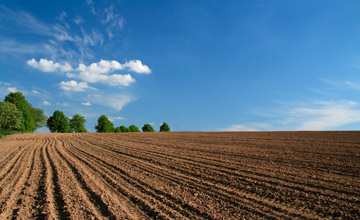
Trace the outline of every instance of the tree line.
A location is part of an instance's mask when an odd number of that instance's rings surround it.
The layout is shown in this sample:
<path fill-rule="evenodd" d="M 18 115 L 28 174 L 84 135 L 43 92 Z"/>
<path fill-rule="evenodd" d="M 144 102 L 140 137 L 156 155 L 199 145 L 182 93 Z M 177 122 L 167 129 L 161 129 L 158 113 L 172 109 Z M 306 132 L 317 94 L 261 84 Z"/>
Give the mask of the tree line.
<path fill-rule="evenodd" d="M 84 117 L 78 114 L 74 115 L 72 119 L 68 119 L 62 111 L 56 110 L 50 118 L 48 119 L 47 124 L 48 127 L 51 132 L 63 133 L 67 133 L 76 132 L 76 133 L 87 132 L 87 131 L 84 125 L 86 121 Z M 95 125 L 96 132 L 100 133 L 117 132 L 140 132 L 140 130 L 137 126 L 133 125 L 127 127 L 123 125 L 115 128 L 113 123 L 109 119 L 106 115 L 101 115 L 98 119 L 96 126 Z M 145 124 L 142 128 L 142 132 L 155 132 L 154 128 L 149 124 Z M 164 122 L 160 127 L 160 132 L 169 132 L 171 128 L 168 124 Z"/>
<path fill-rule="evenodd" d="M 85 117 L 78 114 L 75 114 L 70 120 L 63 112 L 58 110 L 54 111 L 53 115 L 48 118 L 42 109 L 32 107 L 32 106 L 25 98 L 21 92 L 17 92 L 15 93 L 10 93 L 6 96 L 4 101 L 0 103 L 0 132 L 18 131 L 21 132 L 32 132 L 41 127 L 46 125 L 52 133 L 71 133 L 75 132 L 78 133 L 87 132 L 85 125 Z M 96 131 L 100 133 L 105 132 L 140 132 L 140 129 L 134 125 L 127 127 L 123 125 L 115 128 L 113 123 L 105 115 L 101 115 L 98 119 L 98 123 L 95 127 Z M 155 132 L 154 128 L 149 124 L 145 124 L 142 128 L 142 132 Z M 170 126 L 165 122 L 160 127 L 160 132 L 170 132 Z"/>

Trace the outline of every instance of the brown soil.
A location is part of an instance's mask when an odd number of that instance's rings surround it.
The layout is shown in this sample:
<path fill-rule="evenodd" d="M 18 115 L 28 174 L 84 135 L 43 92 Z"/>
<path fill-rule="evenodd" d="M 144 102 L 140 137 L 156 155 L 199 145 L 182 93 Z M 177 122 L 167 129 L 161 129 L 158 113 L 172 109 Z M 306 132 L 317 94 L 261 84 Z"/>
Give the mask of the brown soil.
<path fill-rule="evenodd" d="M 173 132 L 169 133 L 55 134 L 20 134 L 7 136 L 0 140 L 0 219 L 204 219 L 360 219 L 360 132 L 213 132 Z"/>

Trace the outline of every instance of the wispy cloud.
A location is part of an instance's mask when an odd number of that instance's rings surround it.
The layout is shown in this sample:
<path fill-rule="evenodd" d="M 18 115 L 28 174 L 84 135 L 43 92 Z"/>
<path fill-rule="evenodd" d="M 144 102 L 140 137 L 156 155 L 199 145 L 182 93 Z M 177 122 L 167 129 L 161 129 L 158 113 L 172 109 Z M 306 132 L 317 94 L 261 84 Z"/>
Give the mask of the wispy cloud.
<path fill-rule="evenodd" d="M 51 102 L 50 104 L 49 102 L 45 100 L 41 103 L 46 106 L 51 106 Z"/>
<path fill-rule="evenodd" d="M 91 106 L 91 103 L 89 102 L 82 102 L 81 105 L 87 106 Z"/>
<path fill-rule="evenodd" d="M 112 33 L 115 31 L 119 31 L 123 29 L 125 23 L 125 19 L 122 16 L 115 12 L 115 10 L 113 6 L 111 6 L 109 7 L 104 9 L 104 16 L 102 20 L 102 23 L 108 25 L 106 29 L 107 29 L 107 31 L 109 39 L 112 39 L 114 34 Z"/>
<path fill-rule="evenodd" d="M 93 103 L 100 105 L 106 106 L 114 109 L 118 111 L 122 110 L 123 107 L 131 102 L 135 101 L 136 99 L 137 98 L 132 95 L 126 94 L 110 94 L 106 95 L 91 95 L 88 97 L 91 101 Z"/>
<path fill-rule="evenodd" d="M 82 17 L 80 16 L 76 16 L 74 20 L 73 20 L 75 24 L 79 24 L 77 25 L 84 23 L 84 21 Z"/>
<path fill-rule="evenodd" d="M 258 131 L 281 130 L 334 130 L 339 129 L 343 126 L 349 125 L 355 123 L 360 123 L 360 107 L 357 102 L 346 100 L 338 100 L 334 101 L 318 101 L 306 102 L 284 103 L 271 111 L 267 112 L 268 119 L 265 119 L 266 123 L 252 123 L 234 124 L 219 130 L 226 131 Z"/>
<path fill-rule="evenodd" d="M 112 122 L 114 122 L 116 120 L 125 120 L 125 118 L 118 116 L 114 117 L 110 116 L 107 118 Z"/>
<path fill-rule="evenodd" d="M 313 106 L 309 107 L 303 107 L 295 108 L 290 111 L 290 117 L 297 118 L 299 123 L 296 127 L 296 130 L 320 130 L 335 129 L 344 125 L 360 122 L 360 110 L 357 102 L 351 101 L 323 101 L 313 103 Z"/>
<path fill-rule="evenodd" d="M 226 128 L 220 129 L 222 131 L 265 131 L 273 129 L 271 128 L 273 127 L 269 124 L 265 123 L 250 123 L 246 124 L 235 124 L 230 126 Z"/>

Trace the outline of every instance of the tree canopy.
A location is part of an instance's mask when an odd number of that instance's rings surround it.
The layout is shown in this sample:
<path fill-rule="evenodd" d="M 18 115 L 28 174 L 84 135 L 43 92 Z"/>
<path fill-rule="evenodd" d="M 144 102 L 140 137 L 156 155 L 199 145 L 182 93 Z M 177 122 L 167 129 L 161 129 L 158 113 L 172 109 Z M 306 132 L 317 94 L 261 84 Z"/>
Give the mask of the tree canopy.
<path fill-rule="evenodd" d="M 71 133 L 72 131 L 70 127 L 69 120 L 62 111 L 56 110 L 53 114 L 47 121 L 47 126 L 52 133 L 56 132 L 59 133 Z"/>
<path fill-rule="evenodd" d="M 38 108 L 34 108 L 32 106 L 30 110 L 35 122 L 36 128 L 38 128 L 46 126 L 47 120 L 48 119 L 46 115 L 45 115 L 43 110 Z"/>
<path fill-rule="evenodd" d="M 18 92 L 14 93 L 10 93 L 6 96 L 4 101 L 10 102 L 10 103 L 14 104 L 17 108 L 22 114 L 23 115 L 23 119 L 21 124 L 19 130 L 26 132 L 27 131 L 32 132 L 37 129 L 36 125 L 35 120 L 31 112 L 31 109 L 33 107 L 29 104 L 25 98 L 22 93 Z"/>
<path fill-rule="evenodd" d="M 85 124 L 86 120 L 85 120 L 84 116 L 78 115 L 80 114 L 75 114 L 70 120 L 70 126 L 73 131 L 77 133 L 82 133 L 87 132 L 86 127 L 85 129 Z"/>
<path fill-rule="evenodd" d="M 170 127 L 167 123 L 163 122 L 163 123 L 160 127 L 160 132 L 170 132 Z"/>
<path fill-rule="evenodd" d="M 149 124 L 145 124 L 142 128 L 142 131 L 145 132 L 155 132 L 154 128 L 148 123 Z"/>
<path fill-rule="evenodd" d="M 23 116 L 20 110 L 18 110 L 16 106 L 9 102 L 7 102 L 3 101 L 5 102 L 0 102 L 0 130 L 6 131 L 10 131 L 19 130 L 21 127 L 23 119 Z"/>
<path fill-rule="evenodd" d="M 98 120 L 98 124 L 95 127 L 96 131 L 100 133 L 105 132 L 114 132 L 114 126 L 112 122 L 104 115 L 100 116 Z"/>
<path fill-rule="evenodd" d="M 140 132 L 139 128 L 138 127 L 134 125 L 130 125 L 128 129 L 130 133 L 131 132 Z"/>

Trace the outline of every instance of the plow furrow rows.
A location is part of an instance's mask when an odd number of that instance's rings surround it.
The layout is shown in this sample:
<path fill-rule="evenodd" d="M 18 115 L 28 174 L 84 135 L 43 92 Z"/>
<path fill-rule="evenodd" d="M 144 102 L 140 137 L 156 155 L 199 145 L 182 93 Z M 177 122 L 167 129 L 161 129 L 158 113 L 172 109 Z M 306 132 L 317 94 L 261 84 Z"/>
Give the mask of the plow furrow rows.
<path fill-rule="evenodd" d="M 21 134 L 8 136 L 0 140 L 0 219 L 244 219 L 360 219 L 360 190 L 360 143 L 360 134 L 355 132 L 329 132 L 311 133 L 302 132 L 245 133 L 191 133 L 75 134 Z"/>

